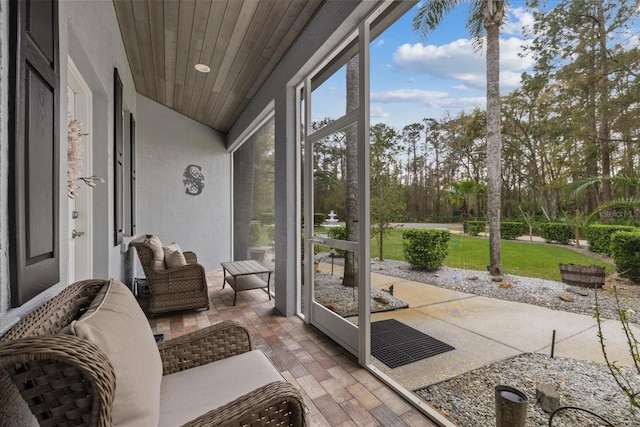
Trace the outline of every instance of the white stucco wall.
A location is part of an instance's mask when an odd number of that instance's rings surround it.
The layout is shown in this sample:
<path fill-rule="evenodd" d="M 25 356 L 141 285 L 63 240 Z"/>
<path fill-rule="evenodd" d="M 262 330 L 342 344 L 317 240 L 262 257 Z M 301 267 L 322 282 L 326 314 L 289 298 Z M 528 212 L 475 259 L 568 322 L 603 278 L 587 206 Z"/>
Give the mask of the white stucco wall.
<path fill-rule="evenodd" d="M 69 237 L 66 186 L 67 95 L 67 56 L 71 57 L 93 92 L 93 109 L 94 173 L 106 179 L 108 183 L 98 185 L 93 191 L 94 203 L 94 277 L 99 278 L 115 277 L 123 280 L 125 260 L 133 254 L 120 254 L 120 247 L 113 244 L 113 70 L 117 66 L 124 87 L 123 100 L 129 111 L 136 112 L 136 94 L 112 0 L 79 1 L 79 0 L 58 1 L 59 10 L 60 104 L 61 111 L 60 118 L 60 223 L 59 227 L 60 255 L 60 282 L 18 308 L 9 308 L 10 289 L 8 271 L 8 235 L 7 224 L 8 212 L 7 197 L 8 169 L 6 157 L 8 152 L 7 125 L 8 10 L 8 2 L 3 0 L 0 6 L 0 161 L 0 334 L 4 325 L 27 313 L 62 289 L 67 285 L 68 245 Z"/>
<path fill-rule="evenodd" d="M 60 38 L 61 74 L 64 90 L 61 104 L 66 112 L 66 94 L 67 56 L 71 57 L 80 72 L 93 92 L 93 173 L 106 179 L 106 184 L 100 184 L 93 190 L 94 210 L 93 230 L 94 234 L 94 277 L 106 278 L 113 277 L 128 282 L 125 264 L 127 257 L 132 257 L 132 253 L 124 254 L 120 252 L 120 246 L 114 246 L 113 181 L 113 153 L 114 149 L 113 136 L 113 72 L 116 67 L 123 85 L 123 105 L 136 116 L 136 93 L 117 19 L 113 2 L 109 0 L 86 1 L 74 0 L 60 2 Z M 61 204 L 61 227 L 64 239 L 60 253 L 66 253 L 67 220 L 66 199 Z M 67 265 L 64 257 L 63 268 Z M 62 141 L 66 141 L 66 133 Z"/>
<path fill-rule="evenodd" d="M 231 212 L 232 207 L 231 188 L 231 155 L 225 149 L 225 136 L 211 129 L 143 96 L 138 94 L 137 107 L 137 140 L 136 144 L 137 194 L 138 201 L 137 234 L 157 234 L 163 243 L 177 242 L 183 250 L 192 250 L 197 254 L 199 261 L 207 271 L 220 268 L 220 262 L 231 260 Z M 187 165 L 199 165 L 204 178 L 204 188 L 199 195 L 188 195 L 183 184 L 183 174 Z"/>

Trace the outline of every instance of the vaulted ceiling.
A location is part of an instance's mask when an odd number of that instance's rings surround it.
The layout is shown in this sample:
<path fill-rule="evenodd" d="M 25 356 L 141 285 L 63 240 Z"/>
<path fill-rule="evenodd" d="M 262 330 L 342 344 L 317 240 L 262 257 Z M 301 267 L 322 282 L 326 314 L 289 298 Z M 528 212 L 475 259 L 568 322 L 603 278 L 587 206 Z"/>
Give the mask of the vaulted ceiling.
<path fill-rule="evenodd" d="M 243 110 L 321 5 L 322 0 L 114 0 L 120 27 L 137 92 L 181 113 L 226 134 Z M 210 72 L 202 73 L 193 68 L 197 63 L 210 67 Z"/>

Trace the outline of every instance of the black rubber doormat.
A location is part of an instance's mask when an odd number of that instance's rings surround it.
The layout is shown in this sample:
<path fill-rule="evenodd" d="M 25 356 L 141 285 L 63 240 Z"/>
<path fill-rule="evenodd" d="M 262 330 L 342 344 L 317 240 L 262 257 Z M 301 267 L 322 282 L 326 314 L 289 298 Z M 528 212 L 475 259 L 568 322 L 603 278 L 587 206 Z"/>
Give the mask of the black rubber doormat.
<path fill-rule="evenodd" d="M 400 322 L 394 319 L 388 319 L 371 323 L 371 354 L 390 368 L 395 368 L 420 360 L 455 349 L 455 348 Z"/>

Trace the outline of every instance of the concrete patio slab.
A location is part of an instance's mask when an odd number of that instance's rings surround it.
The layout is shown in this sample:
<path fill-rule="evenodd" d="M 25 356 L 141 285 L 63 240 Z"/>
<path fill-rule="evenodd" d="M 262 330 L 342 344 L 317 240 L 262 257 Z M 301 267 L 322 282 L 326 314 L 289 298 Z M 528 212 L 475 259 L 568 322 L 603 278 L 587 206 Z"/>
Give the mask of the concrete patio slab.
<path fill-rule="evenodd" d="M 423 313 L 523 352 L 536 352 L 550 346 L 554 329 L 556 331 L 556 343 L 590 329 L 594 324 L 594 320 L 588 316 L 565 312 L 527 304 L 476 296 L 448 302 L 421 307 L 415 310 Z"/>
<path fill-rule="evenodd" d="M 412 390 L 443 381 L 477 368 L 517 355 L 519 351 L 487 338 L 411 309 L 407 309 L 391 312 L 372 314 L 372 322 L 392 318 L 423 332 L 454 347 L 456 349 L 393 369 L 388 367 L 378 360 L 372 358 L 374 365 L 409 390 Z"/>
<path fill-rule="evenodd" d="M 390 285 L 394 285 L 394 292 L 397 284 L 407 282 L 405 279 L 379 274 L 372 273 L 370 277 L 371 286 L 380 289 L 388 289 Z"/>
<path fill-rule="evenodd" d="M 594 361 L 594 362 L 605 363 L 604 357 L 597 334 L 598 330 L 596 324 L 595 319 L 593 319 L 593 326 L 587 330 L 556 343 L 554 352 L 555 356 L 569 358 Z M 613 320 L 605 320 L 602 325 L 602 332 L 605 339 L 605 347 L 610 361 L 615 361 L 622 366 L 632 366 L 634 362 L 627 344 L 627 338 L 624 333 L 620 322 Z M 636 339 L 640 339 L 640 327 L 634 323 L 630 325 Z M 550 354 L 550 347 L 540 350 L 546 354 Z"/>
<path fill-rule="evenodd" d="M 527 304 L 483 297 L 372 272 L 371 277 L 372 288 L 385 289 L 394 286 L 394 296 L 408 303 L 410 308 L 370 315 L 373 321 L 393 318 L 454 347 L 454 350 L 393 369 L 372 357 L 373 364 L 407 389 L 412 390 L 447 380 L 469 371 L 527 352 L 550 354 L 553 331 L 556 330 L 555 356 L 592 361 L 603 363 L 604 359 L 597 335 L 597 324 L 591 315 L 583 315 Z M 621 365 L 632 365 L 626 338 L 618 321 L 606 320 L 602 325 L 610 360 L 616 360 Z M 640 338 L 640 326 L 632 324 L 636 338 Z M 320 268 L 329 272 L 331 266 L 324 264 Z M 357 318 L 347 319 L 357 325 Z M 334 274 L 342 275 L 335 269 Z"/>
<path fill-rule="evenodd" d="M 411 281 L 405 280 L 400 280 L 394 283 L 394 296 L 406 302 L 412 308 L 467 298 L 474 297 L 474 295 L 462 292 L 439 287 Z M 387 277 L 382 275 L 372 274 L 372 285 L 375 277 Z"/>

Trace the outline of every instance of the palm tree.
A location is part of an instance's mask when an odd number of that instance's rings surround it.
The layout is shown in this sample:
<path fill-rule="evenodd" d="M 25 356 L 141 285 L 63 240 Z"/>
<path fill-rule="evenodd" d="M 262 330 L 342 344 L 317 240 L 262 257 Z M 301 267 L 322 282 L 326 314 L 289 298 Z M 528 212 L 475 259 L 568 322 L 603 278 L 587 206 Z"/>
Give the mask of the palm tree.
<path fill-rule="evenodd" d="M 626 175 L 618 175 L 616 176 L 599 176 L 587 178 L 580 181 L 578 186 L 573 193 L 574 196 L 584 191 L 593 185 L 600 184 L 606 182 L 615 185 L 623 185 L 630 189 L 634 189 L 632 196 L 625 198 L 620 198 L 609 201 L 600 205 L 588 216 L 587 221 L 594 219 L 598 215 L 603 212 L 612 209 L 626 209 L 632 212 L 640 226 L 640 218 L 636 214 L 640 209 L 640 198 L 635 190 L 640 189 L 640 178 Z"/>
<path fill-rule="evenodd" d="M 481 198 L 486 192 L 486 187 L 484 183 L 480 183 L 473 180 L 453 182 L 450 191 L 450 201 L 456 205 L 461 205 L 461 221 L 463 225 L 463 232 L 468 233 L 467 224 L 470 216 L 469 213 L 469 206 L 471 203 L 471 197 L 475 197 L 476 205 L 476 211 L 475 215 L 477 220 L 480 210 Z"/>
<path fill-rule="evenodd" d="M 499 31 L 505 15 L 505 0 L 473 0 L 470 6 L 470 16 L 467 25 L 476 46 L 481 47 L 485 42 L 483 37 L 486 33 L 486 75 L 487 85 L 486 89 L 487 107 L 487 142 L 488 212 L 490 239 L 490 262 L 489 271 L 492 276 L 501 275 L 501 241 L 500 226 L 501 204 L 501 145 L 499 71 Z M 446 14 L 465 1 L 461 0 L 431 0 L 423 3 L 413 21 L 414 30 L 419 31 L 425 39 L 428 32 L 435 30 L 439 25 Z"/>

